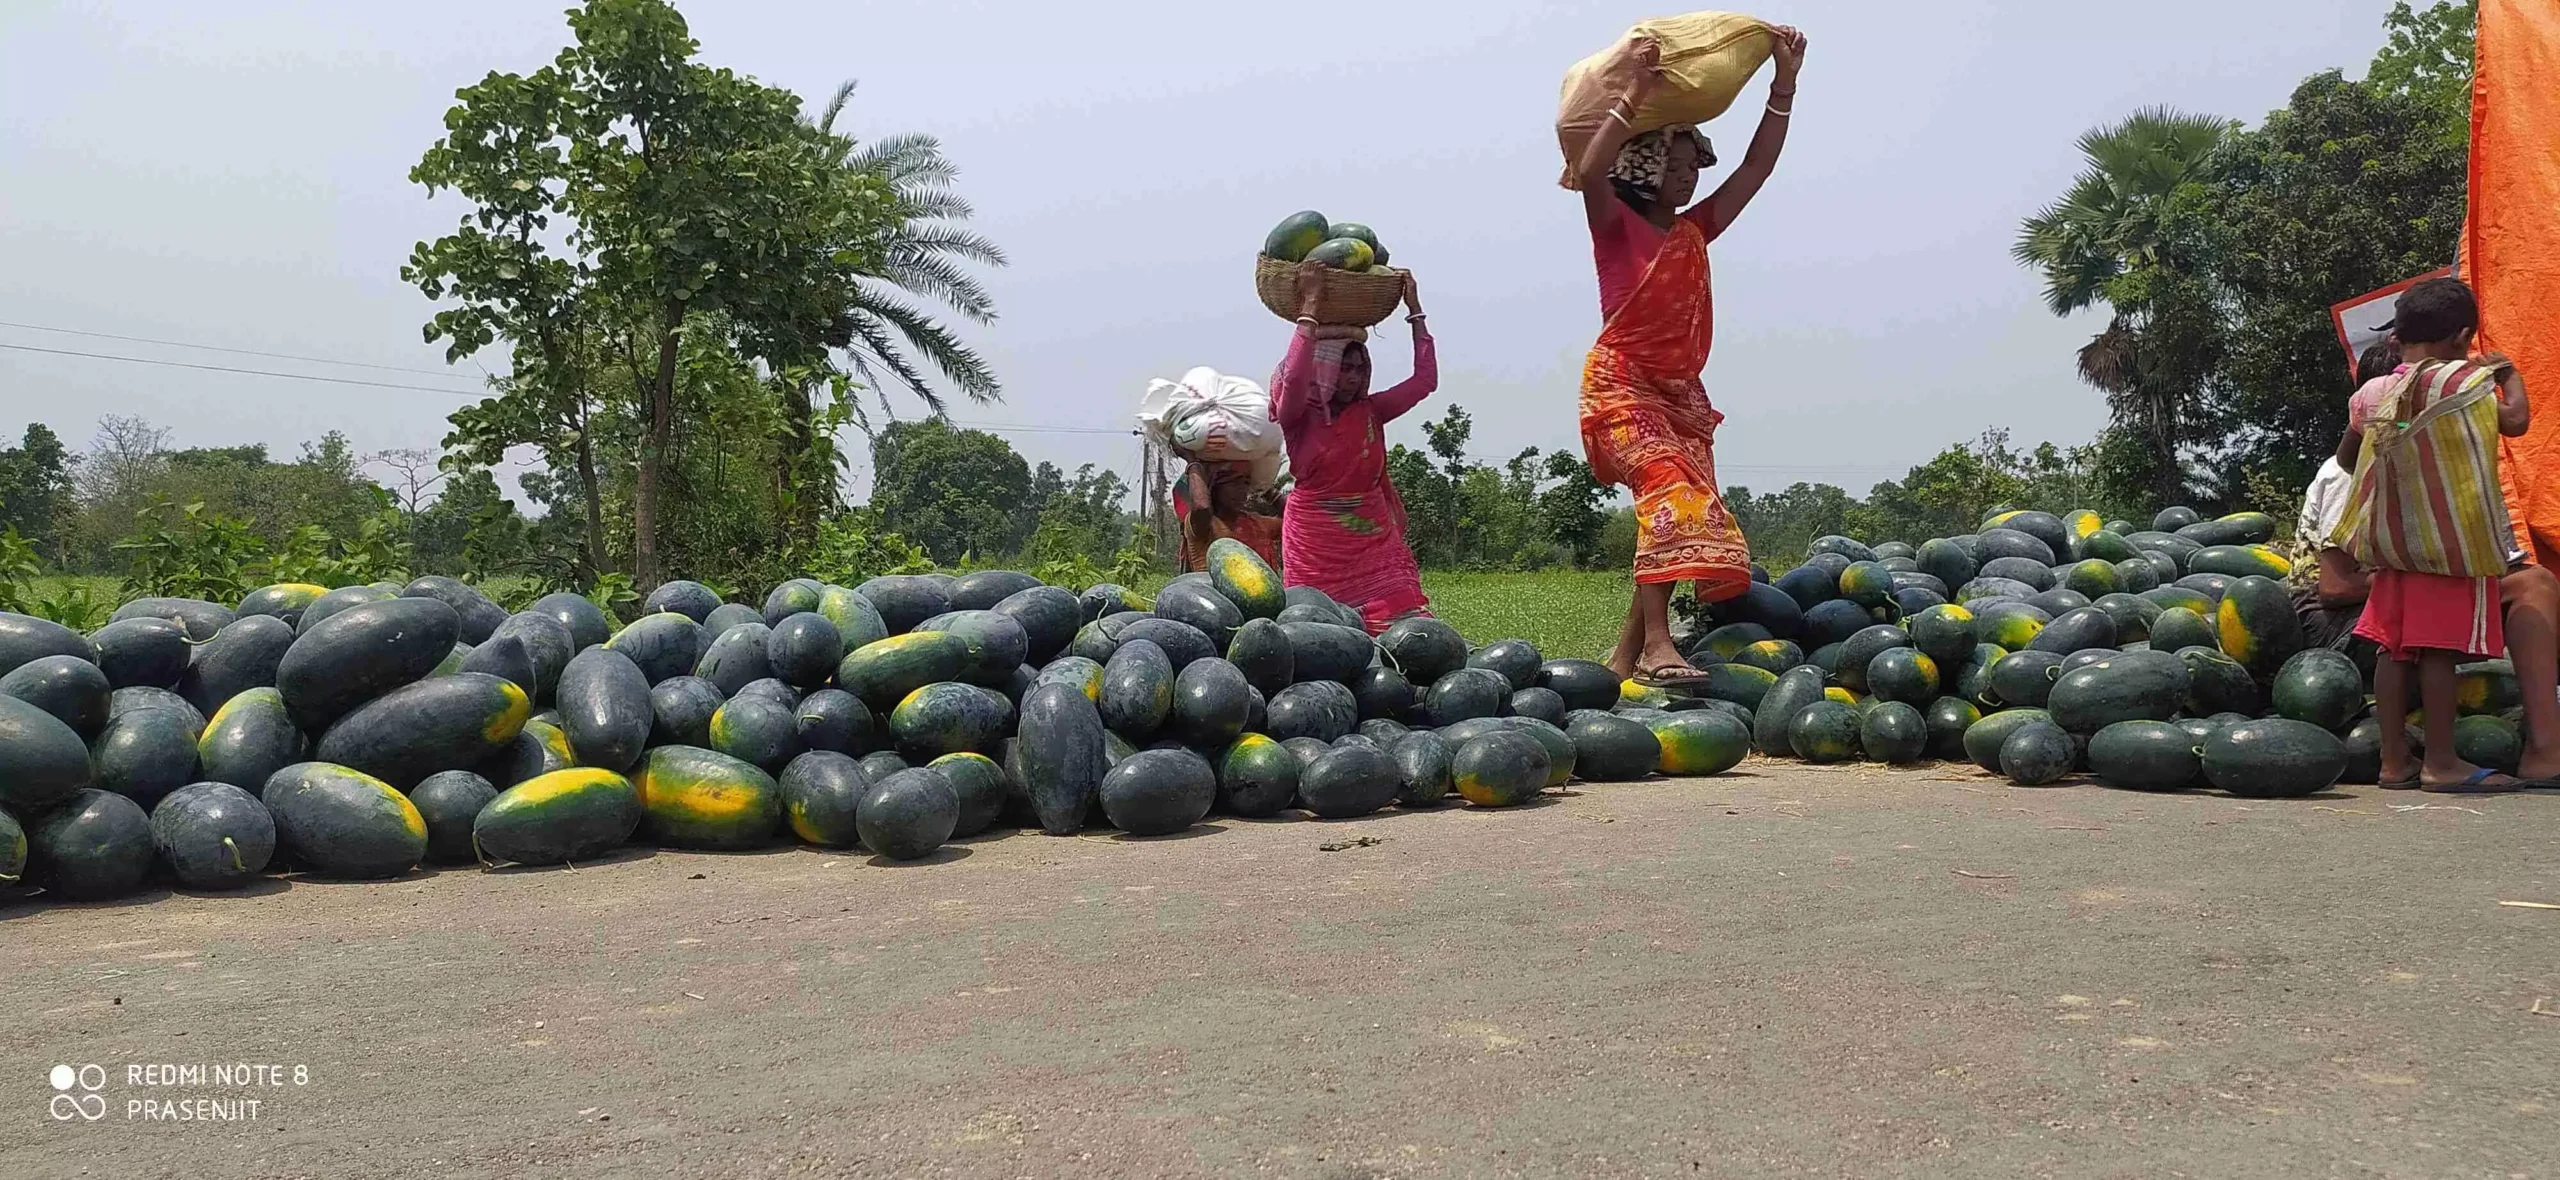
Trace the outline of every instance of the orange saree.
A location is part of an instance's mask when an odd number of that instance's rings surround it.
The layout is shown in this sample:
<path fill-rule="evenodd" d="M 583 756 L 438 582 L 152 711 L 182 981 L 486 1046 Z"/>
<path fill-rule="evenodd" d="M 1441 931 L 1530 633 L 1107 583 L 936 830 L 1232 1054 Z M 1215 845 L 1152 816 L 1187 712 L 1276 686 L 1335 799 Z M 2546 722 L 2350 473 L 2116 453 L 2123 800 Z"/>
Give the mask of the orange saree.
<path fill-rule="evenodd" d="M 1639 283 L 1610 317 L 1587 359 L 1580 398 L 1580 427 L 1586 456 L 1601 483 L 1629 485 L 1636 499 L 1637 549 L 1633 571 L 1637 583 L 1696 581 L 1701 601 L 1717 601 L 1741 593 L 1751 582 L 1748 546 L 1717 489 L 1713 459 L 1714 433 L 1723 416 L 1713 408 L 1700 379 L 1713 336 L 1705 235 L 1689 218 L 1676 218 Z"/>

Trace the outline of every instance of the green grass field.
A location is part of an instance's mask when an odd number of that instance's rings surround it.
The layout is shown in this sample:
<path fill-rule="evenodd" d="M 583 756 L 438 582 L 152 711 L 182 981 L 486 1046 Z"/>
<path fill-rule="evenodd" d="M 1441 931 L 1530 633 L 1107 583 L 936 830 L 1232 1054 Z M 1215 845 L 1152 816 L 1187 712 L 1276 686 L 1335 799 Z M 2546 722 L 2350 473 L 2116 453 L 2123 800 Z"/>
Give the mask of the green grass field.
<path fill-rule="evenodd" d="M 1517 637 L 1531 641 L 1549 658 L 1600 658 L 1606 655 L 1624 617 L 1632 583 L 1624 572 L 1549 571 L 1534 573 L 1426 572 L 1422 580 L 1436 612 L 1474 643 Z M 39 597 L 56 597 L 77 586 L 101 602 L 117 602 L 121 583 L 113 577 L 42 577 L 30 585 Z"/>

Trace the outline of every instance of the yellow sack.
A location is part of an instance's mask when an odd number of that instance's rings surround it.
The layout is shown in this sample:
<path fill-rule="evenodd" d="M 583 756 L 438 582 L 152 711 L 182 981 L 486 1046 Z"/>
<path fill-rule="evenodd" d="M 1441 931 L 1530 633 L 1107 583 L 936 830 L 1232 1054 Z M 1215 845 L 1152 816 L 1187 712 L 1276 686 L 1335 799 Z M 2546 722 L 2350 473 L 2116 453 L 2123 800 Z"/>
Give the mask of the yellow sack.
<path fill-rule="evenodd" d="M 1723 114 L 1773 51 L 1775 40 L 1767 23 L 1742 14 L 1709 11 L 1643 21 L 1608 48 L 1575 64 L 1564 77 L 1557 130 L 1565 161 L 1563 187 L 1578 187 L 1574 171 L 1582 150 L 1609 115 L 1609 106 L 1633 69 L 1633 56 L 1639 40 L 1651 40 L 1658 46 L 1664 87 L 1637 112 L 1632 124 L 1639 133 L 1675 124 L 1703 124 Z"/>

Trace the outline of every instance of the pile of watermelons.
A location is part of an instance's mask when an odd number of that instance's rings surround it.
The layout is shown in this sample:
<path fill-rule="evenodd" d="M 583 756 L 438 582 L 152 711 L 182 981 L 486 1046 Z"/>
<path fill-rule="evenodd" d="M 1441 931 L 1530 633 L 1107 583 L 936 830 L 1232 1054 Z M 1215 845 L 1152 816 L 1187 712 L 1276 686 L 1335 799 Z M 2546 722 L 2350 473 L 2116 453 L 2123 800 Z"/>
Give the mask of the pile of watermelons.
<path fill-rule="evenodd" d="M 2023 785 L 2043 785 L 2084 770 L 2106 785 L 2159 792 L 2209 786 L 2247 797 L 2304 797 L 2343 781 L 2375 782 L 2383 720 L 2372 715 L 2370 668 L 2333 649 L 2307 647 L 2288 589 L 2289 560 L 2270 546 L 2275 521 L 2252 511 L 2202 521 L 2192 509 L 2168 508 L 2145 530 L 2089 512 L 1997 511 L 1973 535 L 1871 545 L 1836 535 L 1816 539 L 1801 565 L 1711 608 L 1710 627 L 1690 640 L 1691 657 L 1710 677 L 1698 691 L 1727 703 L 1750 723 L 1757 752 L 1818 762 L 1968 760 Z M 2460 754 L 2474 763 L 2512 771 L 2520 755 L 2520 698 L 2511 663 L 2499 659 L 2462 668 Z"/>
<path fill-rule="evenodd" d="M 1183 576 L 1149 600 L 1113 584 L 1072 592 L 1008 571 L 878 578 L 852 589 L 795 579 L 750 608 L 685 580 L 660 585 L 626 626 L 578 595 L 556 594 L 515 615 L 450 577 L 354 587 L 267 586 L 234 606 L 179 599 L 133 600 L 92 636 L 24 615 L 0 614 L 0 886 L 24 880 L 72 901 L 123 896 L 162 873 L 183 888 L 233 888 L 283 868 L 341 878 L 396 878 L 422 863 L 568 864 L 641 839 L 674 848 L 747 849 L 790 839 L 908 859 L 1003 823 L 1065 834 L 1104 824 L 1135 834 L 1177 833 L 1216 811 L 1255 817 L 1295 808 L 1333 819 L 1460 798 L 1480 807 L 1514 805 L 1574 777 L 1597 781 L 1722 772 L 1746 756 L 1751 738 L 1738 707 L 1699 699 L 1633 708 L 1602 664 L 1552 659 L 1516 639 L 1473 648 L 1438 620 L 1404 621 L 1372 641 L 1354 611 L 1280 579 L 1246 547 L 1221 540 L 1209 552 L 1212 573 Z"/>
<path fill-rule="evenodd" d="M 1321 213 L 1313 210 L 1296 213 L 1280 222 L 1266 237 L 1262 255 L 1289 264 L 1311 259 L 1331 268 L 1362 273 L 1388 264 L 1391 255 L 1367 225 L 1349 222 L 1332 223 Z"/>

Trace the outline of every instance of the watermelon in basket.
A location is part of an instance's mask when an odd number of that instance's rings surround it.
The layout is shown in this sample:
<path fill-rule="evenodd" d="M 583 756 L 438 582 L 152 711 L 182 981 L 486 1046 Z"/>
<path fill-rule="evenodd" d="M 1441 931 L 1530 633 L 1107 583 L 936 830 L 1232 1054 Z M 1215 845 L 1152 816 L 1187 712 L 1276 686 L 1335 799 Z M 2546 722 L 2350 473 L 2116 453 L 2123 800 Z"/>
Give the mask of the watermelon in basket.
<path fill-rule="evenodd" d="M 1331 223 L 1316 211 L 1304 211 L 1284 220 L 1268 235 L 1256 266 L 1256 290 L 1264 305 L 1282 318 L 1295 320 L 1300 312 L 1296 287 L 1299 263 L 1314 260 L 1326 268 L 1323 288 L 1314 317 L 1322 324 L 1368 327 L 1392 315 L 1402 301 L 1403 273 L 1385 265 L 1388 255 L 1368 226 L 1353 223 Z"/>

